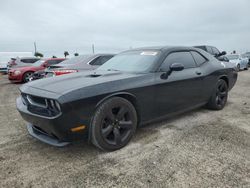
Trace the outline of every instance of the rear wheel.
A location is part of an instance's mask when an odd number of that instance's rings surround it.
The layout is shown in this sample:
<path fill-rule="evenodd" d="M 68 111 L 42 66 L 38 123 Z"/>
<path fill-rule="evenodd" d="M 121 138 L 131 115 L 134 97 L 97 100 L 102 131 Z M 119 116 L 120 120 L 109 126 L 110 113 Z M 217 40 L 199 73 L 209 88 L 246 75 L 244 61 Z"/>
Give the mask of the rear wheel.
<path fill-rule="evenodd" d="M 207 105 L 209 109 L 215 110 L 219 110 L 223 109 L 227 102 L 228 96 L 228 86 L 225 80 L 221 79 L 219 79 L 216 85 L 216 87 Z"/>
<path fill-rule="evenodd" d="M 24 83 L 29 82 L 31 77 L 32 77 L 33 73 L 34 72 L 26 72 L 23 76 L 23 81 Z"/>
<path fill-rule="evenodd" d="M 96 111 L 93 118 L 91 128 L 91 139 L 93 144 L 99 148 L 103 150 L 113 151 L 121 148 L 125 146 L 131 139 L 135 132 L 137 125 L 137 115 L 136 111 L 134 107 L 130 102 L 123 98 L 119 97 L 115 97 L 109 99 L 101 104 Z"/>

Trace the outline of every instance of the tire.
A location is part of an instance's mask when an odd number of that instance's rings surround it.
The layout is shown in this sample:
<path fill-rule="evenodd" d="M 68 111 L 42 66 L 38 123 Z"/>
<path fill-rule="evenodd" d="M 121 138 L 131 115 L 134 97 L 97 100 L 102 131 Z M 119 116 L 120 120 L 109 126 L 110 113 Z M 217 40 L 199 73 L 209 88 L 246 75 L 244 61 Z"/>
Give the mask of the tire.
<path fill-rule="evenodd" d="M 30 81 L 29 79 L 33 74 L 34 73 L 30 71 L 25 73 L 24 74 L 22 80 L 25 84 L 26 83 Z"/>
<path fill-rule="evenodd" d="M 225 80 L 221 79 L 219 79 L 216 84 L 216 86 L 210 99 L 207 105 L 208 108 L 212 110 L 221 110 L 223 109 L 227 102 L 228 96 L 228 86 Z"/>
<path fill-rule="evenodd" d="M 135 109 L 133 105 L 127 100 L 123 98 L 119 97 L 113 97 L 103 102 L 97 109 L 93 117 L 91 125 L 91 141 L 94 145 L 102 150 L 111 151 L 117 150 L 127 145 L 129 141 L 130 141 L 136 130 L 137 124 L 137 114 Z"/>
<path fill-rule="evenodd" d="M 238 64 L 237 66 L 237 70 L 239 73 L 240 69 L 240 64 Z"/>

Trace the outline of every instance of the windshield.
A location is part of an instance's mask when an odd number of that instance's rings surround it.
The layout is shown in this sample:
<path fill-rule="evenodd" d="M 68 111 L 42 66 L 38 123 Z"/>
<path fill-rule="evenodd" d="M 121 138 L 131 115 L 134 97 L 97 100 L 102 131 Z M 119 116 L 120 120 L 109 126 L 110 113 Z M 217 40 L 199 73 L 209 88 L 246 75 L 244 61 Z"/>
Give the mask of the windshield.
<path fill-rule="evenodd" d="M 229 55 L 226 57 L 230 60 L 234 60 L 239 59 L 239 55 Z"/>
<path fill-rule="evenodd" d="M 33 66 L 40 66 L 46 61 L 44 60 L 40 60 L 36 61 L 36 62 L 31 65 Z"/>
<path fill-rule="evenodd" d="M 81 63 L 88 60 L 92 55 L 80 55 L 82 56 L 73 57 L 73 58 L 60 62 L 63 64 L 72 64 Z"/>
<path fill-rule="evenodd" d="M 154 64 L 156 60 L 159 56 L 160 52 L 158 51 L 129 51 L 131 52 L 126 52 L 115 56 L 108 61 L 97 69 L 100 70 L 113 70 L 117 71 L 134 72 L 147 72 Z"/>

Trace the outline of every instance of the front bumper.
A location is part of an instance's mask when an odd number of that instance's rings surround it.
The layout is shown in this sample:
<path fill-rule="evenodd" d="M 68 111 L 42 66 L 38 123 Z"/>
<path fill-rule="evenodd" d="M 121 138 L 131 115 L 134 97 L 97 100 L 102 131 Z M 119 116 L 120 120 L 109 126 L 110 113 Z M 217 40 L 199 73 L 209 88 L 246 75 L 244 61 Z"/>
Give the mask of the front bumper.
<path fill-rule="evenodd" d="M 21 115 L 23 119 L 29 123 L 28 128 L 29 133 L 34 137 L 45 143 L 56 146 L 62 146 L 66 145 L 70 142 L 77 140 L 83 140 L 87 138 L 88 138 L 88 130 L 87 128 L 78 132 L 72 132 L 71 129 L 81 125 L 88 125 L 88 121 L 85 121 L 78 117 L 70 110 L 67 111 L 69 112 L 62 113 L 57 116 L 53 117 L 47 117 L 38 115 L 33 113 L 29 111 L 27 105 L 24 104 L 20 96 L 16 101 L 17 110 L 18 110 Z"/>
<path fill-rule="evenodd" d="M 14 73 L 9 71 L 8 74 L 8 79 L 12 82 L 22 82 L 22 74 L 16 75 L 14 75 Z"/>
<path fill-rule="evenodd" d="M 69 142 L 62 142 L 57 139 L 58 138 L 52 137 L 41 130 L 37 128 L 30 124 L 28 124 L 27 127 L 27 129 L 30 135 L 39 140 L 50 145 L 58 147 L 63 147 L 69 144 L 71 143 Z"/>

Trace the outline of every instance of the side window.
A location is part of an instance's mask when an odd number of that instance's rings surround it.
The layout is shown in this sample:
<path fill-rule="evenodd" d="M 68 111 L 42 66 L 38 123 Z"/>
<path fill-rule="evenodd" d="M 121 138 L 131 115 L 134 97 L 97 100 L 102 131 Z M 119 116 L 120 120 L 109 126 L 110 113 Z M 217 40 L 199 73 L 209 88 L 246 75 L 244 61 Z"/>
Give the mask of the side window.
<path fill-rule="evenodd" d="M 48 61 L 48 65 L 52 65 L 60 63 L 62 60 L 48 60 L 47 63 Z"/>
<path fill-rule="evenodd" d="M 34 63 L 40 59 L 30 59 L 29 61 L 30 63 Z"/>
<path fill-rule="evenodd" d="M 161 66 L 160 70 L 163 71 L 168 71 L 170 66 L 174 63 L 179 63 L 183 64 L 185 69 L 191 68 L 195 68 L 196 66 L 196 64 L 193 57 L 192 56 L 190 52 L 176 52 L 169 54 Z"/>
<path fill-rule="evenodd" d="M 28 60 L 30 59 L 21 59 L 20 61 L 24 63 L 32 63 Z"/>
<path fill-rule="evenodd" d="M 207 46 L 207 52 L 213 55 L 214 55 L 211 47 Z"/>
<path fill-rule="evenodd" d="M 97 58 L 89 64 L 93 65 L 98 66 L 99 66 L 103 64 L 107 61 L 113 57 L 114 56 L 101 56 Z"/>
<path fill-rule="evenodd" d="M 206 59 L 201 55 L 198 53 L 194 51 L 191 51 L 191 53 L 194 59 L 198 66 L 199 66 L 206 62 L 208 60 Z"/>
<path fill-rule="evenodd" d="M 100 65 L 104 64 L 106 62 L 114 56 L 102 56 L 100 61 Z"/>
<path fill-rule="evenodd" d="M 98 57 L 96 58 L 89 63 L 91 65 L 98 65 L 100 61 L 100 57 Z"/>

